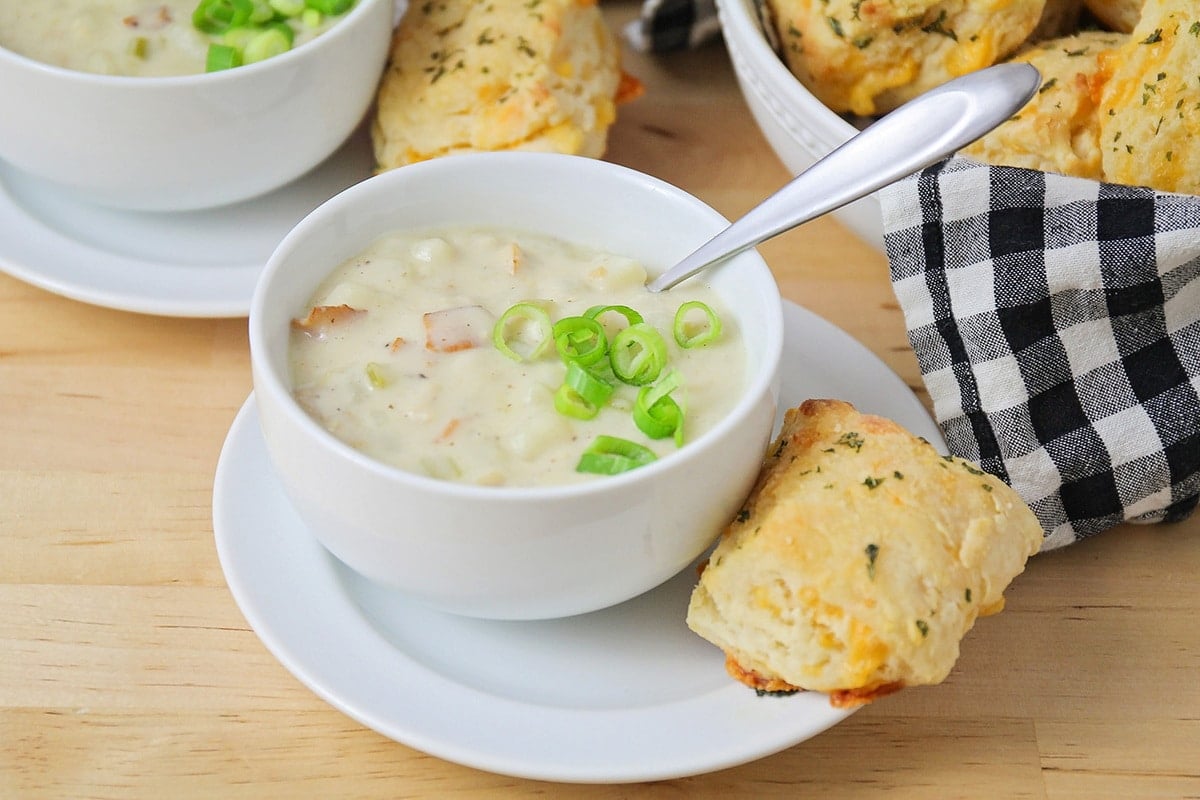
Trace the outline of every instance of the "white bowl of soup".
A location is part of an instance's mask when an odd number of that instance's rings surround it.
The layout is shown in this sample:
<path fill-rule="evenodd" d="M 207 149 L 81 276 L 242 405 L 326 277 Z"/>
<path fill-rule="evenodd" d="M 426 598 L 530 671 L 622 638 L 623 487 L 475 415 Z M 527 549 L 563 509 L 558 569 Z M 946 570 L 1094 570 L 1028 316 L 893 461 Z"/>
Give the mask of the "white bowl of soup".
<path fill-rule="evenodd" d="M 150 211 L 194 210 L 244 201 L 284 186 L 324 160 L 353 132 L 369 108 L 385 61 L 393 19 L 393 0 L 359 0 L 339 14 L 310 10 L 309 17 L 271 21 L 272 32 L 254 45 L 234 39 L 252 26 L 206 35 L 192 21 L 198 0 L 42 0 L 36 4 L 1 0 L 0 19 L 0 119 L 0 159 L 84 201 L 115 208 Z M 267 7 L 266 0 L 237 0 Z M 216 57 L 209 72 L 210 44 Z"/>
<path fill-rule="evenodd" d="M 269 260 L 256 288 L 249 323 L 254 390 L 268 453 L 288 496 L 312 535 L 348 567 L 429 607 L 497 620 L 565 617 L 617 604 L 653 588 L 693 563 L 737 514 L 757 474 L 775 417 L 782 343 L 781 301 L 773 276 L 757 252 L 746 252 L 661 294 L 650 294 L 644 284 L 719 231 L 728 222 L 699 200 L 655 178 L 597 159 L 538 153 L 489 153 L 444 157 L 376 175 L 329 200 L 291 230 Z M 611 386 L 598 398 L 580 372 Z"/>

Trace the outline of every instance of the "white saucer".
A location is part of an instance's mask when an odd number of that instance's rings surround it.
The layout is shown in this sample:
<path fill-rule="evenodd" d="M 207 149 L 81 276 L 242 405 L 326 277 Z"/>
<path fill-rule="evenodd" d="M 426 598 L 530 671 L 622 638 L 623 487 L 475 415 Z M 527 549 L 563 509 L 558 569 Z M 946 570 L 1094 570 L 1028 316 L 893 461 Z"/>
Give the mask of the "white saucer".
<path fill-rule="evenodd" d="M 371 175 L 374 162 L 367 130 L 364 125 L 333 155 L 307 175 L 270 194 L 231 206 L 194 212 L 158 213 L 122 211 L 94 206 L 75 199 L 64 190 L 42 182 L 0 160 L 0 271 L 59 295 L 114 309 L 178 317 L 246 317 L 258 274 L 280 240 L 306 214 L 329 197 Z"/>
<path fill-rule="evenodd" d="M 303 528 L 274 478 L 259 430 L 253 395 L 233 422 L 216 470 L 213 503 L 215 541 L 229 587 L 247 620 L 272 653 L 298 678 L 329 703 L 366 726 L 421 751 L 478 769 L 527 778 L 573 782 L 638 782 L 683 777 L 745 763 L 806 740 L 842 720 L 849 712 L 832 708 L 823 693 L 762 697 L 726 676 L 721 652 L 689 631 L 683 619 L 696 572 L 687 570 L 657 589 L 614 608 L 567 619 L 535 622 L 502 622 L 467 619 L 430 611 L 356 575 L 327 553 Z M 810 396 L 848 399 L 862 410 L 889 416 L 935 444 L 943 441 L 937 427 L 908 387 L 868 350 L 839 329 L 795 305 L 787 303 L 782 406 L 794 406 Z"/>

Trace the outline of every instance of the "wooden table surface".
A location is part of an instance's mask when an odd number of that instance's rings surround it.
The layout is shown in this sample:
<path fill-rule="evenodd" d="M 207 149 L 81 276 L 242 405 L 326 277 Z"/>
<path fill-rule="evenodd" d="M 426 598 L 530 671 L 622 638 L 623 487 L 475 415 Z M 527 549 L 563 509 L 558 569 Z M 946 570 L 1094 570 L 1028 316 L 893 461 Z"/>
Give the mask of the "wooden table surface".
<path fill-rule="evenodd" d="M 939 687 L 907 690 L 865 708 L 822 735 L 760 761 L 706 775 L 651 784 L 564 786 L 488 774 L 427 756 L 362 727 L 316 697 L 272 657 L 249 628 L 226 586 L 214 547 L 210 499 L 217 454 L 235 413 L 250 391 L 245 320 L 173 319 L 121 312 L 70 301 L 0 274 L 0 798 L 163 798 L 642 797 L 1001 798 L 1200 797 L 1200 516 L 1172 526 L 1123 527 L 1055 553 L 1036 556 L 1008 592 L 1008 610 L 975 626 L 949 679 Z M 730 217 L 739 215 L 787 180 L 787 173 L 760 135 L 740 96 L 722 46 L 716 42 L 698 51 L 648 58 L 629 53 L 626 66 L 648 86 L 644 98 L 622 109 L 606 158 L 652 173 L 691 191 Z M 842 327 L 884 359 L 928 403 L 888 281 L 885 258 L 825 218 L 762 246 L 785 294 Z M 607 4 L 614 26 L 631 17 L 636 3 Z"/>

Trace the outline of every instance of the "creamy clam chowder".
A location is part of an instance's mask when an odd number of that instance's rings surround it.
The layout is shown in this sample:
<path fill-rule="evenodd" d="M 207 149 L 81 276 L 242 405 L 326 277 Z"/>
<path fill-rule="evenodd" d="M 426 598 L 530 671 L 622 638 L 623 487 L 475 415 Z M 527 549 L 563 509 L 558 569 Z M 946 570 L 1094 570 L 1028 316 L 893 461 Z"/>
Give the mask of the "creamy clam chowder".
<path fill-rule="evenodd" d="M 209 45 L 222 39 L 200 32 L 191 21 L 199 0 L 5 0 L 0 0 L 0 47 L 43 63 L 83 72 L 142 77 L 186 75 L 205 72 Z M 294 33 L 293 48 L 326 31 L 339 17 L 310 15 L 311 26 L 298 19 L 288 22 Z"/>
<path fill-rule="evenodd" d="M 335 269 L 294 319 L 288 349 L 294 397 L 318 422 L 346 443 L 379 460 L 418 474 L 470 484 L 528 486 L 572 483 L 596 478 L 576 471 L 582 454 L 599 436 L 620 438 L 663 456 L 701 435 L 729 412 L 745 388 L 746 356 L 738 328 L 713 291 L 697 280 L 664 294 L 647 291 L 645 267 L 629 258 L 588 249 L 542 235 L 487 227 L 390 234 Z M 607 361 L 589 368 L 596 376 L 606 371 L 615 390 L 592 419 L 580 419 L 555 408 L 568 367 L 551 341 L 543 353 L 534 356 L 545 332 L 535 321 L 518 317 L 498 326 L 506 311 L 521 302 L 543 310 L 551 321 L 582 316 L 593 307 L 619 305 L 634 309 L 665 341 L 666 366 L 656 381 L 678 381 L 671 394 L 683 412 L 682 437 L 650 438 L 632 419 L 639 388 L 614 379 Z M 678 308 L 687 301 L 701 301 L 719 317 L 721 334 L 700 346 L 682 347 L 672 334 Z M 609 342 L 625 341 L 628 320 L 611 310 L 598 316 Z M 712 331 L 706 314 L 687 328 Z M 526 360 L 503 354 L 506 346 Z"/>

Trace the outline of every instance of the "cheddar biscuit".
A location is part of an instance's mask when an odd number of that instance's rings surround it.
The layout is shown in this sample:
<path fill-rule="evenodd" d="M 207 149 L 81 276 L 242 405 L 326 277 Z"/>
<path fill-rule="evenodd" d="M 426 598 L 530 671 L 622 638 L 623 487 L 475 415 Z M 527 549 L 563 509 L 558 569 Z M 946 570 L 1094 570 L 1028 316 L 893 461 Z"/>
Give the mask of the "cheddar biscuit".
<path fill-rule="evenodd" d="M 949 80 L 996 63 L 1017 49 L 1039 25 L 1046 0 L 767 0 L 788 67 L 813 94 L 835 112 L 868 115 L 885 113 L 906 101 Z"/>
<path fill-rule="evenodd" d="M 1101 178 L 1101 158 L 1099 142 L 1100 121 L 1096 103 L 1105 75 L 1100 56 L 1126 42 L 1126 35 L 1090 30 L 1073 36 L 1049 40 L 1023 52 L 1011 60 L 1031 63 L 1042 75 L 1042 84 L 1034 98 L 1013 117 L 985 136 L 962 150 L 961 154 L 990 164 L 1014 166 L 1092 179 Z"/>
<path fill-rule="evenodd" d="M 498 150 L 548 151 L 599 157 L 605 149 L 608 129 L 614 120 L 616 96 L 621 83 L 618 46 L 593 0 L 491 0 L 487 3 L 457 2 L 414 2 L 409 4 L 393 39 L 389 59 L 378 93 L 371 138 L 379 171 L 459 152 Z"/>
<path fill-rule="evenodd" d="M 1103 56 L 1112 73 L 1105 83 L 1099 101 L 1099 137 L 1104 180 L 1122 184 L 1148 186 L 1162 191 L 1200 194 L 1200 149 L 1195 145 L 1200 134 L 1200 9 L 1193 0 L 1146 0 L 1139 23 L 1124 45 Z"/>
<path fill-rule="evenodd" d="M 978 617 L 1001 609 L 1004 590 L 1042 543 L 1042 531 L 1034 515 L 1008 485 L 963 460 L 938 454 L 931 445 L 889 420 L 857 412 L 848 402 L 812 399 L 786 413 L 783 429 L 768 453 L 752 496 L 717 544 L 693 592 L 687 615 L 688 627 L 725 651 L 728 671 L 737 679 L 761 691 L 808 689 L 829 692 L 835 705 L 854 705 L 904 686 L 939 683 L 947 676 L 958 657 L 960 641 Z"/>

